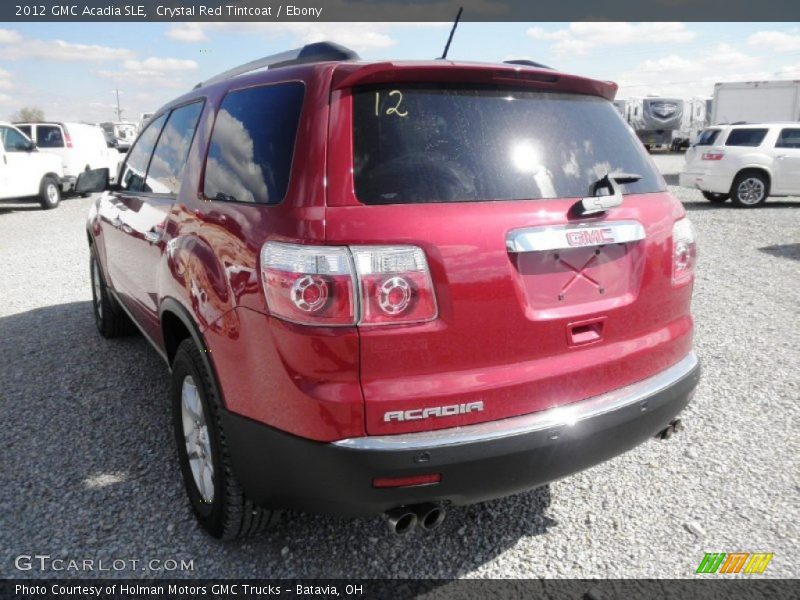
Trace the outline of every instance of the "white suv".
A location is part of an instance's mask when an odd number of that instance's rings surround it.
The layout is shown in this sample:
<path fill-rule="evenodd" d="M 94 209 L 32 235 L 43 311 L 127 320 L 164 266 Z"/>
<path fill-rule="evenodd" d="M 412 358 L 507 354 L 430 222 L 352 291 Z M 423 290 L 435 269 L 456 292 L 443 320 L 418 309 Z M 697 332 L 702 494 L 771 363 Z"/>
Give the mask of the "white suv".
<path fill-rule="evenodd" d="M 687 152 L 684 170 L 679 177 L 680 185 L 701 190 L 705 198 L 712 202 L 723 203 L 729 198 L 736 207 L 755 207 L 763 204 L 769 196 L 800 195 L 800 123 L 780 123 L 719 125 L 704 129 L 696 143 Z"/>
<path fill-rule="evenodd" d="M 0 122 L 0 199 L 37 196 L 43 208 L 55 208 L 60 203 L 63 170 L 60 158 L 56 155 L 38 151 L 36 145 L 17 128 L 8 123 Z"/>

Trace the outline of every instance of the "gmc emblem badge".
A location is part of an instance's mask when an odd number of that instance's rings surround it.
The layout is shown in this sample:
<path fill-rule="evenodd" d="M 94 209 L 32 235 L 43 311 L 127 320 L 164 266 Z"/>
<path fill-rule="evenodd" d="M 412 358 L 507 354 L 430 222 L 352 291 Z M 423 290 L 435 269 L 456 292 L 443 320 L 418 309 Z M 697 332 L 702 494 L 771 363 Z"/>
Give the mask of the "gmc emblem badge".
<path fill-rule="evenodd" d="M 568 231 L 566 234 L 567 241 L 570 246 L 582 246 L 599 245 L 615 242 L 613 231 L 609 228 L 598 228 L 596 229 L 588 229 Z"/>

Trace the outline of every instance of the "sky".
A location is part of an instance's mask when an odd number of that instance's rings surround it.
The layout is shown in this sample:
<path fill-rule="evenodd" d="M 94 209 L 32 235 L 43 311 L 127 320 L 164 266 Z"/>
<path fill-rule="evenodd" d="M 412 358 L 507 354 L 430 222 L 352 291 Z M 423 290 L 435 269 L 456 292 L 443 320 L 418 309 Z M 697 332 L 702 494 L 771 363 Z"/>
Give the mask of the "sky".
<path fill-rule="evenodd" d="M 119 90 L 123 119 L 138 121 L 140 113 L 152 111 L 215 74 L 248 61 L 315 41 L 331 40 L 353 48 L 365 59 L 428 59 L 440 56 L 449 31 L 450 23 L 0 23 L 0 119 L 6 119 L 23 106 L 41 107 L 49 120 L 97 122 L 115 119 L 115 90 Z M 620 99 L 653 94 L 683 97 L 711 96 L 714 82 L 800 78 L 800 23 L 481 23 L 461 22 L 450 49 L 449 58 L 491 62 L 524 58 L 547 64 L 561 71 L 618 82 Z"/>

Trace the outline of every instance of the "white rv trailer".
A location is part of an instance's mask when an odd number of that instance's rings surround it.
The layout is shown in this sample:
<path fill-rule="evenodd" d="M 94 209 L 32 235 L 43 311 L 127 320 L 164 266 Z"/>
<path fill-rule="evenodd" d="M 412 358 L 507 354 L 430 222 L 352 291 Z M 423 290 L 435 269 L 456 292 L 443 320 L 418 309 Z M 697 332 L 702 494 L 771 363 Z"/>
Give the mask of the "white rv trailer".
<path fill-rule="evenodd" d="M 627 104 L 628 122 L 647 149 L 659 146 L 671 146 L 674 131 L 680 130 L 684 111 L 684 103 L 683 99 L 652 96 L 645 97 L 635 97 L 628 99 Z"/>
<path fill-rule="evenodd" d="M 679 129 L 673 132 L 672 149 L 676 151 L 687 148 L 695 141 L 701 131 L 709 125 L 710 119 L 710 108 L 711 99 L 697 96 L 684 101 L 684 109 L 680 127 Z"/>
<path fill-rule="evenodd" d="M 800 121 L 800 81 L 790 80 L 716 83 L 714 89 L 712 124 L 780 122 Z"/>

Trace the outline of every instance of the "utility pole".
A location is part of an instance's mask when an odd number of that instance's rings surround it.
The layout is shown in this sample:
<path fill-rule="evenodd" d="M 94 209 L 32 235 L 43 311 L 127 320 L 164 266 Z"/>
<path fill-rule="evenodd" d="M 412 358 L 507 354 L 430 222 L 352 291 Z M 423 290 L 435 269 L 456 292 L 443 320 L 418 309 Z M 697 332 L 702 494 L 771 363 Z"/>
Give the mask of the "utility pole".
<path fill-rule="evenodd" d="M 116 96 L 116 105 L 117 121 L 122 121 L 122 120 L 121 116 L 123 111 L 122 110 L 120 106 L 119 94 L 119 90 L 115 88 L 114 92 Z"/>

